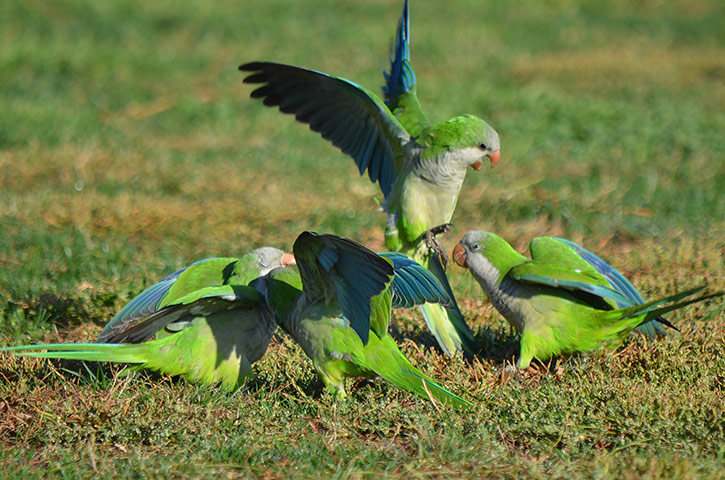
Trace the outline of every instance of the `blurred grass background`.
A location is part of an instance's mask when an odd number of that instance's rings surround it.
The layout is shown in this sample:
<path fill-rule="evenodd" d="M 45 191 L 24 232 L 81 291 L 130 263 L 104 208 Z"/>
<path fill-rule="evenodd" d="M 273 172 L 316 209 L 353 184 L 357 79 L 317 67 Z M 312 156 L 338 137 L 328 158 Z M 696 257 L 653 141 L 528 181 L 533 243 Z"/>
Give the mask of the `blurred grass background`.
<path fill-rule="evenodd" d="M 123 1 L 115 2 L 10 0 L 0 3 L 0 342 L 89 341 L 125 302 L 165 274 L 200 258 L 242 254 L 263 244 L 289 249 L 302 229 L 337 233 L 381 250 L 384 217 L 376 203 L 377 187 L 358 175 L 354 163 L 293 119 L 253 102 L 236 66 L 251 60 L 280 61 L 331 72 L 379 92 L 401 1 Z M 725 323 L 718 308 L 695 307 L 671 316 L 684 333 L 654 344 L 635 338 L 619 355 L 601 357 L 581 371 L 572 359 L 558 374 L 499 384 L 493 372 L 517 351 L 515 337 L 488 305 L 466 273 L 454 267 L 449 272 L 464 309 L 494 359 L 468 365 L 438 356 L 415 311 L 401 316 L 401 338 L 406 353 L 445 384 L 482 404 L 477 414 L 458 418 L 382 385 L 359 385 L 349 405 L 332 406 L 299 350 L 281 338 L 260 365 L 260 380 L 245 394 L 227 395 L 180 383 L 144 381 L 145 376 L 103 384 L 72 380 L 46 363 L 5 359 L 0 374 L 0 459 L 9 474 L 109 475 L 120 465 L 128 475 L 284 475 L 295 465 L 301 474 L 449 476 L 467 471 L 499 476 L 722 476 L 725 459 L 722 413 Z M 449 250 L 467 229 L 495 230 L 523 251 L 533 236 L 558 235 L 578 241 L 622 269 L 648 298 L 704 282 L 722 290 L 725 240 L 725 3 L 717 0 L 671 1 L 411 1 L 412 54 L 421 102 L 432 121 L 470 112 L 487 120 L 502 136 L 502 157 L 498 167 L 468 174 L 453 221 L 457 228 L 443 240 Z"/>

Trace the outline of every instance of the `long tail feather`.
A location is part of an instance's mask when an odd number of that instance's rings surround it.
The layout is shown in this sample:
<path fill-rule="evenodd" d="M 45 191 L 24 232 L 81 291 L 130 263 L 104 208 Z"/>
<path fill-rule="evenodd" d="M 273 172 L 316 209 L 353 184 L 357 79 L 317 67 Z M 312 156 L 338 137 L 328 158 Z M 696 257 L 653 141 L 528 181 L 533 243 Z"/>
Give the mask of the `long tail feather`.
<path fill-rule="evenodd" d="M 479 353 L 481 349 L 474 338 L 473 332 L 466 322 L 457 304 L 443 267 L 436 255 L 430 255 L 427 267 L 438 279 L 450 297 L 454 301 L 447 308 L 434 304 L 425 304 L 420 307 L 428 327 L 436 338 L 439 345 L 447 355 L 451 355 L 461 350 L 467 357 L 472 357 Z"/>
<path fill-rule="evenodd" d="M 392 338 L 388 336 L 383 340 L 379 341 L 380 345 L 376 359 L 375 365 L 370 365 L 376 373 L 392 384 L 430 400 L 432 398 L 439 402 L 456 406 L 472 406 L 472 404 L 439 385 L 410 363 L 400 351 Z"/>
<path fill-rule="evenodd" d="M 694 303 L 717 297 L 722 296 L 724 292 L 717 292 L 692 299 L 684 301 L 682 300 L 702 290 L 707 287 L 705 285 L 696 287 L 683 292 L 645 303 L 637 306 L 616 310 L 622 319 L 631 318 L 642 314 L 646 314 L 641 323 L 647 322 L 669 312 Z M 662 307 L 660 305 L 673 302 L 673 304 Z"/>
<path fill-rule="evenodd" d="M 47 344 L 18 346 L 1 348 L 1 352 L 10 352 L 17 356 L 41 358 L 66 359 L 89 361 L 142 364 L 148 362 L 148 346 L 141 344 L 109 344 L 87 343 L 80 343 L 76 344 Z"/>
<path fill-rule="evenodd" d="M 400 18 L 395 38 L 395 44 L 393 54 L 390 63 L 390 73 L 383 72 L 385 78 L 386 84 L 383 88 L 383 92 L 385 96 L 386 103 L 390 107 L 395 99 L 408 91 L 416 82 L 414 73 L 409 63 L 410 59 L 410 54 L 409 39 L 410 35 L 408 2 L 406 1 Z"/>

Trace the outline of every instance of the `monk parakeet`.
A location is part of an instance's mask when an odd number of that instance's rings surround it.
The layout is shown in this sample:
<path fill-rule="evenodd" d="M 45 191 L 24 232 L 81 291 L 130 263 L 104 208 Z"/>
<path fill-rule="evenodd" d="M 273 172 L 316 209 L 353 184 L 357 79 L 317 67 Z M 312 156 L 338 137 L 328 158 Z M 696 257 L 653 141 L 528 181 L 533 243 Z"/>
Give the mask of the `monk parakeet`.
<path fill-rule="evenodd" d="M 633 328 L 652 320 L 656 320 L 665 313 L 709 298 L 722 295 L 722 292 L 682 301 L 705 287 L 700 287 L 653 301 L 640 304 L 616 288 L 591 265 L 578 256 L 571 256 L 558 240 L 545 238 L 535 239 L 530 246 L 531 260 L 517 253 L 506 241 L 492 233 L 471 230 L 466 234 L 455 248 L 453 254 L 455 262 L 469 269 L 494 306 L 521 335 L 521 345 L 517 368 L 527 368 L 533 358 L 543 361 L 555 355 L 590 351 L 618 346 Z"/>
<path fill-rule="evenodd" d="M 275 268 L 295 263 L 293 256 L 275 248 L 265 247 L 253 251 L 239 259 L 231 258 L 213 258 L 199 261 L 166 277 L 131 300 L 106 326 L 95 343 L 77 344 L 54 344 L 7 347 L 0 351 L 28 352 L 17 355 L 38 357 L 130 363 L 133 369 L 147 369 L 171 375 L 183 375 L 190 381 L 209 385 L 220 382 L 225 389 L 234 390 L 252 375 L 251 365 L 263 355 L 277 326 L 273 314 L 258 291 L 248 285 L 251 281 Z"/>
<path fill-rule="evenodd" d="M 412 365 L 401 352 L 387 331 L 392 308 L 412 306 L 426 301 L 446 303 L 450 299 L 434 275 L 401 254 L 393 253 L 379 255 L 354 242 L 334 236 L 303 232 L 296 241 L 293 250 L 300 273 L 281 267 L 253 282 L 257 289 L 263 292 L 279 323 L 304 350 L 325 385 L 340 399 L 345 397 L 345 377 L 382 377 L 396 386 L 426 398 L 457 405 L 471 405 L 440 386 Z"/>
<path fill-rule="evenodd" d="M 252 92 L 251 97 L 262 99 L 265 106 L 277 106 L 283 113 L 290 113 L 355 160 L 361 175 L 367 170 L 370 181 L 378 183 L 384 196 L 383 206 L 388 215 L 385 236 L 386 248 L 404 253 L 435 273 L 452 296 L 438 252 L 447 264 L 447 257 L 434 238 L 436 234 L 447 231 L 468 166 L 478 170 L 487 158 L 493 166 L 499 161 L 499 135 L 486 122 L 473 115 L 462 115 L 431 125 L 421 110 L 416 94 L 416 80 L 410 61 L 408 7 L 406 0 L 398 27 L 394 57 L 391 61 L 391 72 L 385 74 L 384 101 L 370 91 L 353 82 L 317 71 L 272 62 L 254 62 L 239 66 L 240 70 L 251 73 L 243 82 L 263 85 Z M 448 310 L 436 304 L 425 304 L 422 308 L 426 320 L 444 352 L 464 351 L 472 355 L 478 350 L 472 334 L 455 304 Z"/>
<path fill-rule="evenodd" d="M 276 327 L 275 316 L 310 358 L 325 384 L 342 399 L 345 395 L 344 378 L 348 376 L 383 377 L 395 385 L 422 396 L 457 405 L 469 405 L 466 401 L 447 391 L 410 364 L 387 333 L 391 308 L 408 308 L 426 301 L 447 304 L 450 300 L 445 290 L 430 272 L 398 253 L 375 254 L 355 242 L 330 235 L 321 235 L 305 232 L 297 240 L 293 249 L 300 257 L 300 274 L 286 267 L 294 258 L 276 249 L 261 249 L 238 260 L 225 258 L 204 260 L 168 276 L 143 292 L 119 312 L 99 336 L 99 340 L 131 343 L 48 344 L 0 348 L 24 356 L 132 363 L 139 369 L 148 369 L 172 375 L 183 375 L 190 381 L 208 384 L 219 382 L 228 389 L 234 389 L 252 375 L 251 364 L 262 356 Z"/>
<path fill-rule="evenodd" d="M 601 275 L 610 287 L 626 297 L 628 302 L 615 302 L 618 309 L 646 303 L 636 288 L 616 269 L 592 252 L 567 239 L 552 237 L 539 237 L 531 241 L 530 248 L 532 255 L 536 255 L 538 261 L 559 264 L 567 264 L 572 268 L 576 268 L 594 277 Z M 640 325 L 634 330 L 650 338 L 666 335 L 667 327 L 676 330 L 678 329 L 661 317 L 657 317 Z"/>

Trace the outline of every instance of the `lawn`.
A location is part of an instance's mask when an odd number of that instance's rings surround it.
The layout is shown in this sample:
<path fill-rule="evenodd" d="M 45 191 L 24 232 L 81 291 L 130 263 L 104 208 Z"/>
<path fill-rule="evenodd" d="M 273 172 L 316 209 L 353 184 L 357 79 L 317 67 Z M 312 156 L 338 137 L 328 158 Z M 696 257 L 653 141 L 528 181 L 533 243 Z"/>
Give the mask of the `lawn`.
<path fill-rule="evenodd" d="M 206 256 L 238 256 L 262 244 L 288 249 L 302 230 L 337 233 L 383 251 L 383 225 L 377 186 L 358 176 L 355 163 L 293 119 L 252 100 L 236 66 L 252 60 L 274 60 L 331 72 L 378 92 L 402 1 L 284 0 L 119 2 L 6 0 L 0 10 L 0 345 L 60 341 L 90 341 L 127 301 L 166 274 Z M 439 354 L 417 311 L 396 313 L 398 342 L 410 361 L 477 406 L 466 413 L 444 410 L 382 382 L 351 382 L 349 400 L 338 404 L 324 389 L 301 350 L 280 334 L 257 367 L 257 380 L 233 394 L 152 375 L 79 377 L 47 361 L 0 358 L 0 477 L 329 477 L 725 478 L 725 321 L 720 300 L 667 315 L 682 330 L 654 343 L 635 335 L 614 353 L 560 360 L 514 380 L 496 374 L 519 351 L 516 335 L 486 301 L 468 273 L 454 265 L 448 271 L 463 311 L 486 353 L 470 363 Z M 502 136 L 499 166 L 468 173 L 453 220 L 456 228 L 441 240 L 449 252 L 463 233 L 472 228 L 496 231 L 523 252 L 533 236 L 564 235 L 595 251 L 624 272 L 648 299 L 706 282 L 712 291 L 725 289 L 725 3 L 719 0 L 657 1 L 411 1 L 412 55 L 422 104 L 432 121 L 470 112 L 487 120 Z"/>

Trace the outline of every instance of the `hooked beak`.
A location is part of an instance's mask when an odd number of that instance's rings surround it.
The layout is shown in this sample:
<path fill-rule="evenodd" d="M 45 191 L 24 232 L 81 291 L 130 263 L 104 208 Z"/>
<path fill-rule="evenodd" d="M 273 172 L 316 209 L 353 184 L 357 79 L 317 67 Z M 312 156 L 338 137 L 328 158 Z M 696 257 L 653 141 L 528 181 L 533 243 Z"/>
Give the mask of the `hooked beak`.
<path fill-rule="evenodd" d="M 296 263 L 295 257 L 292 254 L 288 253 L 284 253 L 281 260 L 281 264 L 284 268 L 285 267 L 289 265 L 295 265 Z"/>
<path fill-rule="evenodd" d="M 482 161 L 480 160 L 479 160 L 472 164 L 471 163 L 471 167 L 475 170 L 478 171 L 481 169 L 482 165 Z"/>
<path fill-rule="evenodd" d="M 492 167 L 496 165 L 499 161 L 500 157 L 500 150 L 488 155 L 488 156 L 490 160 Z"/>
<path fill-rule="evenodd" d="M 467 268 L 466 258 L 466 254 L 465 250 L 460 243 L 455 246 L 453 253 L 453 258 L 454 262 L 460 266 L 460 267 Z"/>

